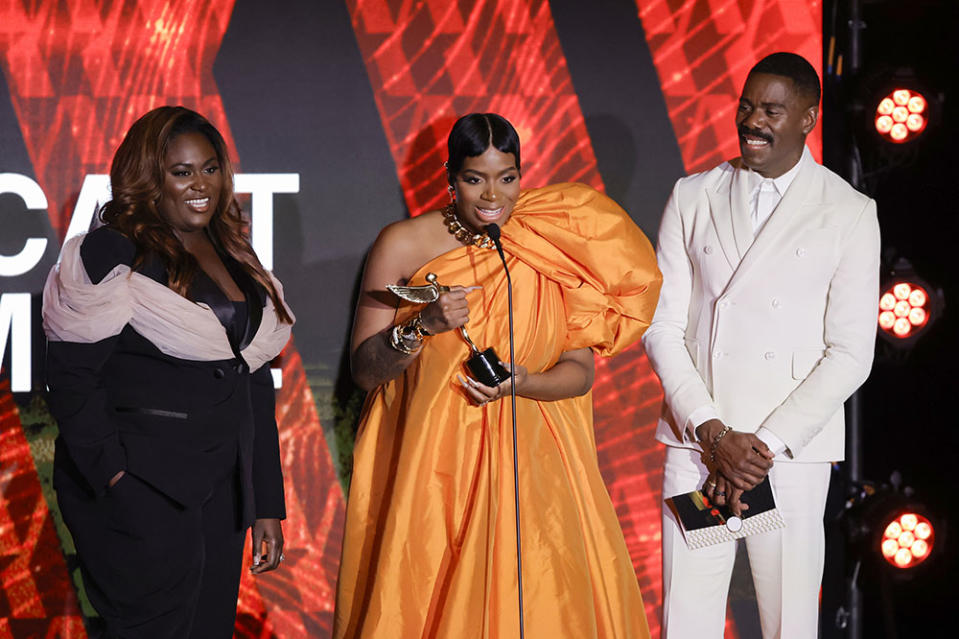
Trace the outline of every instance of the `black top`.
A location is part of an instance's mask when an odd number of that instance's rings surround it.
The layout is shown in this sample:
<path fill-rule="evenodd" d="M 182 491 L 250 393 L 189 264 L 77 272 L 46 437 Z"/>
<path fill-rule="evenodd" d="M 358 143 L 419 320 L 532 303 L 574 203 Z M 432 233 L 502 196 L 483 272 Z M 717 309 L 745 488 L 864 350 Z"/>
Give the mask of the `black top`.
<path fill-rule="evenodd" d="M 267 292 L 252 280 L 233 259 L 221 255 L 222 261 L 247 299 L 235 303 L 200 269 L 189 291 L 192 300 L 209 306 L 224 327 L 234 353 L 233 359 L 216 361 L 187 360 L 166 355 L 128 324 L 118 335 L 93 343 L 49 342 L 47 371 L 50 407 L 60 427 L 56 461 L 57 472 L 67 474 L 89 487 L 92 494 L 104 495 L 108 481 L 121 469 L 131 473 L 185 506 L 200 505 L 224 473 L 237 472 L 241 489 L 243 525 L 248 525 L 255 518 L 283 518 L 285 514 L 273 385 L 268 363 L 252 372 L 239 352 L 251 341 L 260 325 Z M 132 267 L 137 254 L 133 242 L 110 227 L 102 227 L 86 235 L 79 250 L 87 275 L 96 284 L 120 264 Z M 137 272 L 167 286 L 168 277 L 160 258 L 148 255 L 136 267 Z"/>

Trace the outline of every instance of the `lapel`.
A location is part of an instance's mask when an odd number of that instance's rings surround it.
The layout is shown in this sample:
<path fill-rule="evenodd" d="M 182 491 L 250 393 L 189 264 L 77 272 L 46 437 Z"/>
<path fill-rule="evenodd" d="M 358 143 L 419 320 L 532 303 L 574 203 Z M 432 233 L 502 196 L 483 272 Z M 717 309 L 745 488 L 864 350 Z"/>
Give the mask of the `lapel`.
<path fill-rule="evenodd" d="M 221 259 L 234 281 L 244 294 L 248 316 L 244 318 L 236 318 L 236 308 L 226 295 L 205 272 L 199 269 L 191 287 L 191 292 L 195 300 L 207 304 L 224 328 L 232 350 L 237 358 L 242 360 L 241 351 L 249 345 L 256 333 L 262 320 L 262 314 L 266 296 L 265 290 L 249 277 L 233 259 L 226 255 L 221 255 Z M 237 329 L 238 325 L 245 328 L 241 335 Z"/>
<path fill-rule="evenodd" d="M 722 180 L 716 189 L 707 190 L 707 195 L 710 205 L 710 215 L 719 239 L 722 250 L 731 270 L 736 271 L 741 261 L 748 251 L 753 240 L 751 222 L 749 214 L 749 181 L 745 172 L 740 170 L 740 159 L 729 162 L 731 177 L 727 180 Z"/>
<path fill-rule="evenodd" d="M 247 304 L 248 314 L 245 333 L 239 339 L 238 350 L 243 350 L 249 345 L 256 333 L 262 320 L 262 314 L 266 299 L 265 289 L 249 276 L 235 260 L 225 254 L 222 258 L 228 270 L 236 283 L 243 293 Z"/>
<path fill-rule="evenodd" d="M 191 295 L 196 302 L 201 302 L 209 307 L 223 327 L 234 354 L 238 354 L 237 337 L 232 329 L 235 319 L 235 307 L 229 299 L 210 277 L 202 269 L 198 268 L 190 289 Z"/>
<path fill-rule="evenodd" d="M 818 164 L 810 157 L 803 157 L 800 169 L 792 183 L 758 235 L 746 251 L 726 289 L 726 294 L 730 294 L 748 280 L 752 273 L 762 271 L 757 266 L 766 257 L 782 246 L 783 239 L 793 237 L 802 225 L 808 221 L 808 209 L 817 203 L 816 194 L 820 192 L 822 179 Z M 747 228 L 752 229 L 748 216 L 748 196 L 742 208 L 745 212 Z M 736 212 L 733 216 L 735 226 Z M 739 182 L 747 182 L 744 178 Z"/>

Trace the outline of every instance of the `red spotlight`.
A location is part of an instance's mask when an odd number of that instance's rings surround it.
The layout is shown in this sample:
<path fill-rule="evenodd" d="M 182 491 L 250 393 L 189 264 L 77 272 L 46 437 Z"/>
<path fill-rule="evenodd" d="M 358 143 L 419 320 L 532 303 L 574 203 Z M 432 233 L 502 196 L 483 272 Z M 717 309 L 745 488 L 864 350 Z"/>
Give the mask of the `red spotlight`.
<path fill-rule="evenodd" d="M 899 513 L 886 525 L 879 549 L 884 559 L 893 566 L 902 569 L 911 568 L 925 561 L 929 556 L 932 550 L 934 538 L 934 530 L 930 521 L 922 515 L 913 512 Z"/>
<path fill-rule="evenodd" d="M 899 281 L 886 289 L 880 297 L 879 308 L 879 325 L 881 330 L 900 339 L 908 337 L 914 332 L 925 326 L 929 317 L 929 311 L 928 307 L 929 297 L 925 290 L 915 282 Z"/>
<path fill-rule="evenodd" d="M 913 140 L 925 130 L 928 120 L 924 114 L 927 108 L 928 103 L 924 96 L 913 90 L 902 88 L 896 88 L 878 102 L 874 118 L 876 131 L 886 140 L 896 143 L 903 143 Z"/>
<path fill-rule="evenodd" d="M 900 258 L 896 263 L 889 276 L 884 280 L 878 306 L 877 320 L 879 329 L 878 336 L 890 343 L 898 349 L 909 349 L 915 341 L 938 317 L 944 305 L 942 290 L 932 288 L 929 284 L 918 277 L 908 260 Z"/>
<path fill-rule="evenodd" d="M 868 481 L 853 485 L 841 521 L 851 555 L 864 565 L 879 571 L 880 575 L 894 576 L 898 579 L 912 579 L 924 573 L 931 564 L 928 560 L 939 552 L 935 546 L 944 547 L 946 529 L 936 530 L 933 521 L 939 526 L 935 513 L 930 512 L 922 503 L 915 500 L 912 488 L 902 485 L 902 475 L 894 470 L 888 484 L 877 485 Z"/>

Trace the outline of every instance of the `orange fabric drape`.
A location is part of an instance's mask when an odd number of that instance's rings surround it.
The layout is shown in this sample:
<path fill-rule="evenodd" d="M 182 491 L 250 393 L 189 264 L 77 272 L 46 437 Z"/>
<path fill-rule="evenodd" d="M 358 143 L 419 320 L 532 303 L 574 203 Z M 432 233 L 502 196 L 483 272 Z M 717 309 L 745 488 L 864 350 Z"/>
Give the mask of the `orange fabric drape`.
<path fill-rule="evenodd" d="M 420 356 L 401 376 L 373 391 L 367 399 L 356 444 L 335 618 L 335 637 L 478 637 L 495 639 L 516 637 L 518 625 L 510 403 L 506 400 L 479 407 L 471 404 L 456 380 L 470 351 L 456 330 L 428 338 Z M 640 594 L 619 524 L 598 468 L 593 436 L 591 394 L 548 403 L 517 397 L 518 448 L 522 518 L 526 636 L 532 638 L 640 638 L 649 636 Z M 652 317 L 661 281 L 653 251 L 646 237 L 611 199 L 583 185 L 564 184 L 524 192 L 501 232 L 513 283 L 516 360 L 533 372 L 549 369 L 564 351 L 587 347 L 609 356 L 639 339 Z M 493 347 L 504 361 L 509 357 L 506 278 L 496 251 L 463 246 L 424 264 L 409 283 L 421 285 L 432 271 L 442 284 L 484 287 L 469 294 L 471 313 L 468 331 L 479 348 Z M 401 319 L 419 309 L 405 304 L 398 313 Z"/>

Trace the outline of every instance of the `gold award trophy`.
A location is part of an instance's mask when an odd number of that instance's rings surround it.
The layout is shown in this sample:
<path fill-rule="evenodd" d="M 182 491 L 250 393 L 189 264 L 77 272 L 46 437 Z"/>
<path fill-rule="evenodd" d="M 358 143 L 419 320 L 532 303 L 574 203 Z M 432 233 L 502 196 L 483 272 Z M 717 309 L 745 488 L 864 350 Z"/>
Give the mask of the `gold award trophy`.
<path fill-rule="evenodd" d="M 510 373 L 501 365 L 497 355 L 491 347 L 481 351 L 472 341 L 467 332 L 466 328 L 463 326 L 458 330 L 472 351 L 472 355 L 466 362 L 467 367 L 474 377 L 483 384 L 493 387 L 510 378 Z M 387 289 L 401 298 L 411 302 L 424 304 L 436 301 L 441 294 L 450 291 L 449 287 L 439 284 L 435 273 L 427 273 L 426 278 L 428 284 L 420 286 L 405 286 L 387 285 Z"/>

